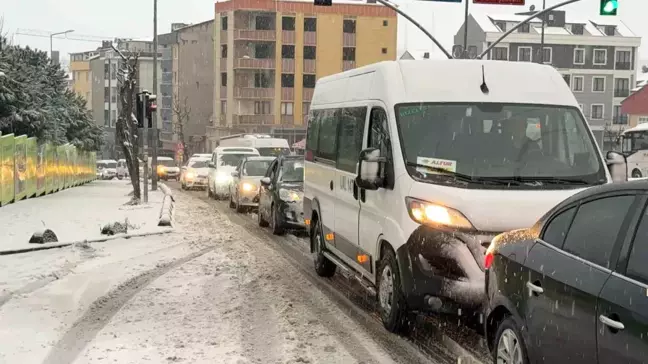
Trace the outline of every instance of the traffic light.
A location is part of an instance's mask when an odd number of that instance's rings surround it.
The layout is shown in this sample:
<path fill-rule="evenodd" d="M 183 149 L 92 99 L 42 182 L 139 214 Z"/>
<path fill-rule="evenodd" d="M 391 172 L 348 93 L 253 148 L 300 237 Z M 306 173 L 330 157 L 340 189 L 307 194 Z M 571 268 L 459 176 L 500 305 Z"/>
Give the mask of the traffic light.
<path fill-rule="evenodd" d="M 600 15 L 604 16 L 606 15 L 611 16 L 615 16 L 617 15 L 618 5 L 618 0 L 600 0 Z"/>
<path fill-rule="evenodd" d="M 144 123 L 146 119 L 148 128 L 152 128 L 152 124 L 154 116 L 153 113 L 155 113 L 157 109 L 156 101 L 157 99 L 156 95 L 150 94 L 147 91 L 137 94 L 136 107 L 136 115 L 138 124 L 138 128 L 144 128 Z"/>
<path fill-rule="evenodd" d="M 154 114 L 157 110 L 157 106 L 156 102 L 157 100 L 157 96 L 152 94 L 147 94 L 146 97 L 146 117 L 148 121 L 148 128 L 152 128 L 152 123 L 154 119 Z"/>
<path fill-rule="evenodd" d="M 136 99 L 136 115 L 138 126 L 138 128 L 143 128 L 144 126 L 144 121 L 145 115 L 143 111 L 143 106 L 142 97 L 145 95 L 142 93 L 138 93 Z"/>

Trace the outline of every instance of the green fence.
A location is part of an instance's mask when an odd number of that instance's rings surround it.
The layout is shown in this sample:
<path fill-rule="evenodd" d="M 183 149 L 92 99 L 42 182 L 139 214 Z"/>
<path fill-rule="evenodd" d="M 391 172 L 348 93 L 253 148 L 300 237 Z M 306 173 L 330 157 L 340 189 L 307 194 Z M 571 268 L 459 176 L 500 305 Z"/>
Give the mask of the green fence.
<path fill-rule="evenodd" d="M 59 146 L 54 146 L 49 143 L 39 144 L 37 138 L 31 138 L 10 134 L 0 136 L 0 207 L 23 199 L 36 197 L 83 184 L 95 179 L 96 173 L 96 156 L 95 152 L 78 151 L 74 146 L 68 144 Z"/>

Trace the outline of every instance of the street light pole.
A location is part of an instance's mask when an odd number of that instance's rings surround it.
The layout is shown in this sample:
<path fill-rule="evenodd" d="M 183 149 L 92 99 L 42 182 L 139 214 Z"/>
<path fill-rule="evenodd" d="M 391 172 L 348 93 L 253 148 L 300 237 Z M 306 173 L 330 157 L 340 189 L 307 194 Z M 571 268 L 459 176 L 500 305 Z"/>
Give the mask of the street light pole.
<path fill-rule="evenodd" d="M 70 33 L 75 31 L 72 29 L 66 31 L 51 33 L 50 36 L 50 60 L 52 60 L 53 52 L 53 37 L 57 35 L 61 35 Z M 54 118 L 55 126 L 54 134 L 55 144 L 58 140 L 58 118 Z"/>
<path fill-rule="evenodd" d="M 157 95 L 158 91 L 157 88 L 158 52 L 157 25 L 157 0 L 153 0 L 154 5 L 153 14 L 153 46 L 154 50 L 153 57 L 153 94 Z M 153 147 L 152 164 L 155 171 L 157 170 L 157 163 L 158 145 L 159 141 L 157 120 L 158 116 L 156 111 L 154 119 L 152 122 L 153 136 Z M 153 173 L 151 189 L 153 191 L 157 190 L 157 182 L 158 178 L 157 173 Z"/>
<path fill-rule="evenodd" d="M 538 63 L 544 63 L 544 51 L 545 31 L 545 19 L 546 15 L 545 13 L 542 17 L 542 28 L 541 32 L 540 53 L 540 62 Z M 543 0 L 543 12 L 546 8 L 546 0 Z"/>

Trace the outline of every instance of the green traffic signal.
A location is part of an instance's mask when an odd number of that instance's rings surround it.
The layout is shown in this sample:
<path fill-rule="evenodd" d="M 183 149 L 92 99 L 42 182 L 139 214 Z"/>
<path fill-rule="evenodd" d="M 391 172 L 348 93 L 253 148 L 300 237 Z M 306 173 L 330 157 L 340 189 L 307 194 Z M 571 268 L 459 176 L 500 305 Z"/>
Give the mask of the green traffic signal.
<path fill-rule="evenodd" d="M 618 0 L 600 0 L 600 15 L 617 15 L 618 5 Z"/>

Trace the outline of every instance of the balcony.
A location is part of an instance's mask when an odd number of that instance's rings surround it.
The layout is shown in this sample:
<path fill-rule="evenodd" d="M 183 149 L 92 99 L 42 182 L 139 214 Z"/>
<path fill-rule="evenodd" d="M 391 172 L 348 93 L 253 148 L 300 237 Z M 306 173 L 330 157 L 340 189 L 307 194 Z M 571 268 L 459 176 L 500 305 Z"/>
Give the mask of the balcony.
<path fill-rule="evenodd" d="M 343 47 L 355 47 L 356 45 L 356 34 L 354 33 L 343 33 Z"/>
<path fill-rule="evenodd" d="M 294 100 L 294 88 L 288 88 L 286 87 L 281 89 L 281 100 L 284 101 L 290 101 Z"/>
<path fill-rule="evenodd" d="M 620 125 L 627 125 L 628 123 L 628 115 L 615 115 L 613 118 L 613 124 Z"/>
<path fill-rule="evenodd" d="M 316 60 L 314 59 L 304 59 L 304 66 L 303 73 L 310 74 L 315 74 L 316 72 Z"/>
<path fill-rule="evenodd" d="M 614 97 L 628 97 L 630 93 L 630 90 L 626 88 L 622 88 L 620 89 L 614 89 Z"/>
<path fill-rule="evenodd" d="M 233 120 L 236 125 L 270 125 L 274 124 L 274 116 L 270 114 L 263 115 L 233 115 Z"/>
<path fill-rule="evenodd" d="M 260 88 L 242 87 L 238 87 L 234 89 L 234 96 L 237 98 L 262 99 L 274 99 L 274 88 Z"/>
<path fill-rule="evenodd" d="M 303 101 L 309 101 L 312 99 L 314 91 L 314 88 L 304 88 L 303 91 Z"/>
<path fill-rule="evenodd" d="M 275 41 L 276 37 L 276 33 L 275 30 L 258 30 L 238 29 L 234 29 L 234 40 L 244 40 L 267 41 Z"/>
<path fill-rule="evenodd" d="M 295 44 L 295 31 L 291 31 L 283 30 L 282 33 L 282 44 Z"/>
<path fill-rule="evenodd" d="M 294 73 L 295 71 L 295 60 L 293 59 L 284 58 L 283 60 L 282 58 L 282 73 Z"/>
<path fill-rule="evenodd" d="M 221 86 L 220 89 L 220 98 L 222 99 L 226 99 L 227 97 L 227 86 Z"/>
<path fill-rule="evenodd" d="M 317 37 L 316 32 L 311 32 L 308 31 L 304 32 L 304 45 L 316 45 L 317 41 Z"/>
<path fill-rule="evenodd" d="M 235 60 L 234 68 L 245 69 L 275 69 L 275 60 L 270 58 L 266 59 L 246 58 L 239 58 Z"/>
<path fill-rule="evenodd" d="M 352 69 L 356 67 L 356 65 L 355 61 L 345 61 L 347 60 L 343 61 L 343 71 L 351 70 Z"/>
<path fill-rule="evenodd" d="M 292 115 L 281 115 L 281 124 L 284 125 L 293 125 L 294 123 L 294 116 Z"/>
<path fill-rule="evenodd" d="M 631 63 L 629 62 L 621 62 L 617 61 L 615 64 L 615 69 L 618 70 L 631 70 Z"/>

